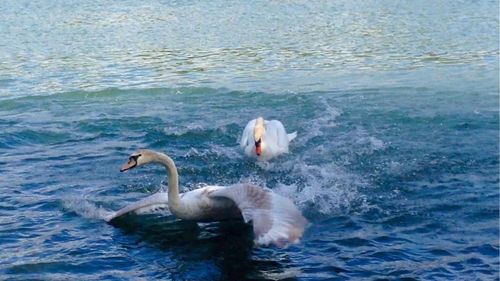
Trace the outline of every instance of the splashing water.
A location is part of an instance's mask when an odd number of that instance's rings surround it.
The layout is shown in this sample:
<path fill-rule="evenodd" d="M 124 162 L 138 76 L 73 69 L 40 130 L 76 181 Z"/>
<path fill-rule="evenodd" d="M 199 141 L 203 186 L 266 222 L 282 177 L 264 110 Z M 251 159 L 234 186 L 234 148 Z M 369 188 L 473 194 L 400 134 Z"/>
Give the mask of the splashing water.
<path fill-rule="evenodd" d="M 494 280 L 499 275 L 498 78 L 498 1 L 399 2 L 321 1 L 182 2 L 174 1 L 84 2 L 0 1 L 0 182 L 0 279 L 15 280 L 137 280 L 148 279 L 183 280 L 274 280 L 292 278 L 299 280 L 354 279 Z M 285 249 L 253 248 L 250 228 L 238 222 L 193 224 L 175 220 L 170 214 L 129 216 L 116 226 L 104 222 L 111 212 L 163 189 L 167 179 L 162 167 L 147 167 L 119 174 L 119 167 L 135 149 L 148 148 L 169 153 L 178 165 L 182 190 L 191 190 L 209 184 L 228 185 L 239 182 L 254 182 L 293 199 L 311 223 L 301 243 Z M 288 132 L 299 132 L 288 153 L 265 164 L 245 157 L 236 143 L 246 123 L 258 115 L 282 121 Z"/>

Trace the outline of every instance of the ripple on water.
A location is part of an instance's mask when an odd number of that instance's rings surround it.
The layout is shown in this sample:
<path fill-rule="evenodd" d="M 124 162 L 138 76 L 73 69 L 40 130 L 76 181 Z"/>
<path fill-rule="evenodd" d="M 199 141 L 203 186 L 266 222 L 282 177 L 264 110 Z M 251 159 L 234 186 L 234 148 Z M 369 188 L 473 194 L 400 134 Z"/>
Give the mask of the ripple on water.
<path fill-rule="evenodd" d="M 44 116 L 52 115 L 58 126 L 21 114 L 6 118 L 2 126 L 15 122 L 27 124 L 29 129 L 12 126 L 10 133 L 18 134 L 30 129 L 26 144 L 12 143 L 17 151 L 0 147 L 2 179 L 0 202 L 2 216 L 0 236 L 5 251 L 0 255 L 0 272 L 18 279 L 62 279 L 71 277 L 88 280 L 157 278 L 194 280 L 201 278 L 231 280 L 244 276 L 248 279 L 362 279 L 366 278 L 425 279 L 454 279 L 464 277 L 491 279 L 498 271 L 498 238 L 497 176 L 492 171 L 498 167 L 498 160 L 480 152 L 498 150 L 497 146 L 485 141 L 480 150 L 465 146 L 460 154 L 444 145 L 455 133 L 468 144 L 469 128 L 436 125 L 456 121 L 453 112 L 439 118 L 417 119 L 409 115 L 405 103 L 397 110 L 391 95 L 384 96 L 386 90 L 292 94 L 250 93 L 198 88 L 168 89 L 141 90 L 113 90 L 91 93 L 76 92 L 35 99 L 24 98 L 8 102 L 20 104 L 9 109 L 13 112 L 25 110 L 22 100 L 40 108 Z M 168 213 L 128 216 L 113 226 L 102 222 L 108 212 L 155 192 L 165 185 L 165 171 L 160 168 L 147 168 L 120 174 L 118 168 L 135 149 L 146 147 L 170 153 L 178 165 L 182 189 L 189 190 L 209 184 L 258 183 L 294 200 L 310 221 L 302 243 L 283 249 L 252 247 L 251 229 L 239 223 L 192 224 L 177 221 Z M 290 145 L 290 153 L 263 165 L 242 155 L 237 141 L 243 127 L 254 116 L 257 107 L 265 117 L 282 119 L 290 131 L 298 130 L 298 138 Z M 387 89 L 411 97 L 432 98 L 431 90 Z M 147 111 L 137 112 L 129 108 L 155 100 Z M 205 105 L 209 109 L 199 116 L 196 109 Z M 58 127 L 66 134 L 50 136 Z M 411 99 L 411 104 L 418 105 L 423 101 Z M 262 105 L 262 96 L 269 101 Z M 228 115 L 228 110 L 239 114 Z"/>

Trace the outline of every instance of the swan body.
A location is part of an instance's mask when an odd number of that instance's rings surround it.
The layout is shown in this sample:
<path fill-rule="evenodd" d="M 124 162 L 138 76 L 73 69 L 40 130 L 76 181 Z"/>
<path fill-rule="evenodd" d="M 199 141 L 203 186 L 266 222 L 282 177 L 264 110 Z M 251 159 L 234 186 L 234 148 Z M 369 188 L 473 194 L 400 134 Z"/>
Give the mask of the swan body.
<path fill-rule="evenodd" d="M 274 157 L 284 153 L 288 153 L 288 147 L 290 142 L 297 136 L 296 132 L 289 134 L 287 134 L 283 124 L 277 120 L 264 120 L 261 116 L 248 122 L 242 134 L 240 142 L 240 146 L 244 151 L 247 156 L 257 158 L 258 160 L 267 161 Z"/>
<path fill-rule="evenodd" d="M 138 213 L 148 209 L 163 208 L 167 206 L 171 213 L 179 219 L 203 222 L 242 218 L 246 223 L 252 222 L 254 233 L 254 240 L 257 245 L 265 245 L 274 244 L 282 247 L 290 243 L 298 243 L 304 231 L 307 221 L 293 203 L 288 199 L 274 193 L 270 190 L 249 184 L 237 184 L 229 186 L 209 186 L 179 194 L 177 169 L 172 159 L 165 154 L 149 150 L 142 150 L 131 155 L 128 162 L 122 167 L 121 171 L 129 170 L 138 166 L 150 163 L 157 163 L 162 165 L 166 168 L 168 176 L 168 191 L 154 194 L 112 213 L 106 220 L 110 221 L 131 212 Z"/>

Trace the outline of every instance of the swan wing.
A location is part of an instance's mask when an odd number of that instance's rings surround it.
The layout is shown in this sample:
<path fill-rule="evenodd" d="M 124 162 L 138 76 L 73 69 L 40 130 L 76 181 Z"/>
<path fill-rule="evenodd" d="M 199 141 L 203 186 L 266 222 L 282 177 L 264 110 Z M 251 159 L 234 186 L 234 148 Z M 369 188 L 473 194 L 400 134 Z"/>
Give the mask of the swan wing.
<path fill-rule="evenodd" d="M 168 194 L 165 192 L 159 192 L 126 206 L 119 210 L 113 213 L 105 219 L 109 222 L 114 219 L 120 217 L 124 215 L 132 212 L 139 213 L 149 212 L 160 209 L 168 209 Z"/>
<path fill-rule="evenodd" d="M 273 143 L 277 145 L 278 147 L 286 152 L 288 151 L 289 138 L 283 125 L 280 121 L 276 120 L 272 120 L 267 122 L 266 129 L 266 141 L 269 143 Z"/>
<path fill-rule="evenodd" d="M 272 192 L 271 190 L 262 188 L 251 184 L 238 184 L 236 185 L 220 188 L 211 192 L 209 196 L 214 197 L 225 197 L 233 200 L 241 212 L 245 222 L 252 221 L 255 239 L 255 243 L 259 245 L 268 245 L 272 243 L 280 247 L 286 246 L 289 243 L 298 243 L 303 234 L 307 221 L 298 209 L 290 200 Z"/>
<path fill-rule="evenodd" d="M 252 119 L 254 120 L 249 121 L 244 130 L 241 137 L 240 143 L 240 147 L 245 148 L 253 138 L 253 132 L 255 127 L 256 119 Z"/>

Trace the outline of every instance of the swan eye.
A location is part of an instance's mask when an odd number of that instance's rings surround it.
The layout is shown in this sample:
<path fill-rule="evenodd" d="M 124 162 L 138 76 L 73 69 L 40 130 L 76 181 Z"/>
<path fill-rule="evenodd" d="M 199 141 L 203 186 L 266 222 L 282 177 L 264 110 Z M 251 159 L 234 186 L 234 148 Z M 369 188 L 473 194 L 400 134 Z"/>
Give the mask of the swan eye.
<path fill-rule="evenodd" d="M 135 155 L 131 155 L 129 158 L 129 162 L 132 161 L 138 162 L 137 161 L 137 160 L 141 155 L 142 154 L 139 154 Z"/>

